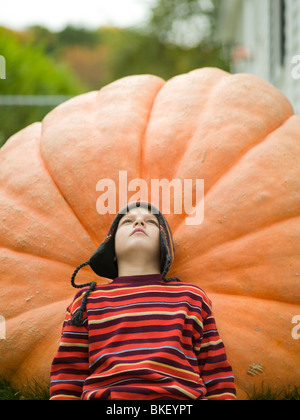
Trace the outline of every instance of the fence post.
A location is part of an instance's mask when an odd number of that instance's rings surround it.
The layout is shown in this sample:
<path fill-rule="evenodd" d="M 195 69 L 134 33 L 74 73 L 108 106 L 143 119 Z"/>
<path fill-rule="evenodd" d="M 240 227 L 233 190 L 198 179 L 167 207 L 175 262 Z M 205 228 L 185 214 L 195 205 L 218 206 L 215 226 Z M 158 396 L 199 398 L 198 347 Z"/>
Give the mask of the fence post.
<path fill-rule="evenodd" d="M 0 79 L 6 79 L 6 61 L 4 56 L 0 55 Z"/>

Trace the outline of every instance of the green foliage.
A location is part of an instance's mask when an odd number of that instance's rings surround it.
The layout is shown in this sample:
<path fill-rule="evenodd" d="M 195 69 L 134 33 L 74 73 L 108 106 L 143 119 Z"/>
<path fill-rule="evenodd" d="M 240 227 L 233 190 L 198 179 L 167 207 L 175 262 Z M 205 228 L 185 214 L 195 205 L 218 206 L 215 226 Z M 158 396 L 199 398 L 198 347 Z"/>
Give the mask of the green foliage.
<path fill-rule="evenodd" d="M 162 42 L 173 44 L 186 48 L 192 48 L 200 45 L 204 39 L 209 39 L 212 37 L 218 4 L 216 1 L 204 0 L 157 0 L 152 10 L 152 14 L 149 25 L 152 31 L 156 33 L 159 38 Z"/>
<path fill-rule="evenodd" d="M 1 85 L 1 94 L 5 93 L 10 94 L 73 94 L 78 92 L 81 88 L 75 77 L 70 74 L 70 70 L 63 62 L 57 63 L 47 56 L 42 48 L 38 45 L 34 46 L 30 39 L 26 37 L 26 34 L 21 34 L 15 33 L 4 28 L 0 28 L 0 47 L 1 55 L 5 56 L 7 69 L 6 74 L 6 79 Z"/>
<path fill-rule="evenodd" d="M 5 57 L 6 63 L 6 79 L 0 80 L 0 95 L 78 95 L 82 90 L 82 86 L 68 67 L 61 62 L 57 63 L 47 56 L 40 46 L 33 46 L 31 42 L 27 40 L 25 36 L 0 27 L 0 54 Z M 8 137 L 28 125 L 36 121 L 40 121 L 53 107 L 5 106 L 0 106 L 0 146 L 6 141 Z"/>
<path fill-rule="evenodd" d="M 109 68 L 108 77 L 104 82 L 104 85 L 123 76 L 138 74 L 154 74 L 167 80 L 176 75 L 185 73 L 197 68 L 209 66 L 213 66 L 228 69 L 228 64 L 222 59 L 220 47 L 206 41 L 199 46 L 191 48 L 184 48 L 175 44 L 167 44 L 159 40 L 154 33 L 135 29 L 121 29 L 112 31 L 107 28 L 101 28 L 99 32 L 107 47 L 110 52 L 105 60 L 104 67 Z"/>
<path fill-rule="evenodd" d="M 144 26 L 127 28 L 103 27 L 93 30 L 68 26 L 59 32 L 53 32 L 41 26 L 33 26 L 22 32 L 16 32 L 0 27 L 0 54 L 6 58 L 6 80 L 0 80 L 0 95 L 76 95 L 91 90 L 96 90 L 122 77 L 138 74 L 154 74 L 167 80 L 176 75 L 186 73 L 194 69 L 204 67 L 218 67 L 228 71 L 230 66 L 222 51 L 221 47 L 212 41 L 216 20 L 216 13 L 220 0 L 155 0 L 149 20 Z M 13 134 L 35 121 L 40 121 L 54 106 L 0 106 L 0 147 Z"/>

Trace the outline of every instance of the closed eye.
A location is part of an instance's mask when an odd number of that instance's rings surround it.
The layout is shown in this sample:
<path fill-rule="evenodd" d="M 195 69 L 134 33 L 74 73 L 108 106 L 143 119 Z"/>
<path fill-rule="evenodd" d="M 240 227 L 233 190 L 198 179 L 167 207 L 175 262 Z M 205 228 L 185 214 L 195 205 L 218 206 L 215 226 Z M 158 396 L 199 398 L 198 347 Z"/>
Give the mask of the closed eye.
<path fill-rule="evenodd" d="M 158 223 L 156 221 L 152 220 L 148 220 L 148 222 L 155 224 L 157 227 L 158 225 Z M 128 222 L 132 222 L 133 221 L 129 219 L 125 219 L 123 222 L 123 224 Z"/>
<path fill-rule="evenodd" d="M 123 223 L 130 222 L 132 221 L 128 219 L 127 219 L 123 221 Z"/>

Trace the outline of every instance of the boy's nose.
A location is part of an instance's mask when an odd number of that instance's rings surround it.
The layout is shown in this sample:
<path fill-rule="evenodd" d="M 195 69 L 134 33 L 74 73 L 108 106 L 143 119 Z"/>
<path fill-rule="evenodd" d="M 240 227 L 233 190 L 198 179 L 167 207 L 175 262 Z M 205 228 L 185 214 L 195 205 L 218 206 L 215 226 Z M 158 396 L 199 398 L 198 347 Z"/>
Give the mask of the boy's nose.
<path fill-rule="evenodd" d="M 145 226 L 145 223 L 143 219 L 139 219 L 141 220 L 135 220 L 134 225 L 134 226 L 138 225 L 142 224 L 140 225 Z"/>

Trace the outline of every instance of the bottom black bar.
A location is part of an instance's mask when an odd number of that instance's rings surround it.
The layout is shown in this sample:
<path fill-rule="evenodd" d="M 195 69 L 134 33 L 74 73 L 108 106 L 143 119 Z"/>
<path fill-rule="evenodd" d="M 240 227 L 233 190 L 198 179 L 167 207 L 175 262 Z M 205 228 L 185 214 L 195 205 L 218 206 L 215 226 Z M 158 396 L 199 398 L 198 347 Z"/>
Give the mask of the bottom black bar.
<path fill-rule="evenodd" d="M 142 419 L 157 416 L 193 416 L 194 420 L 205 412 L 204 408 L 208 405 L 203 405 L 203 401 L 193 401 L 189 402 L 173 401 L 161 401 L 161 402 L 137 400 L 133 401 L 98 401 L 97 406 L 97 412 L 106 418 L 112 418 L 112 416 L 126 416 L 132 419 Z"/>

